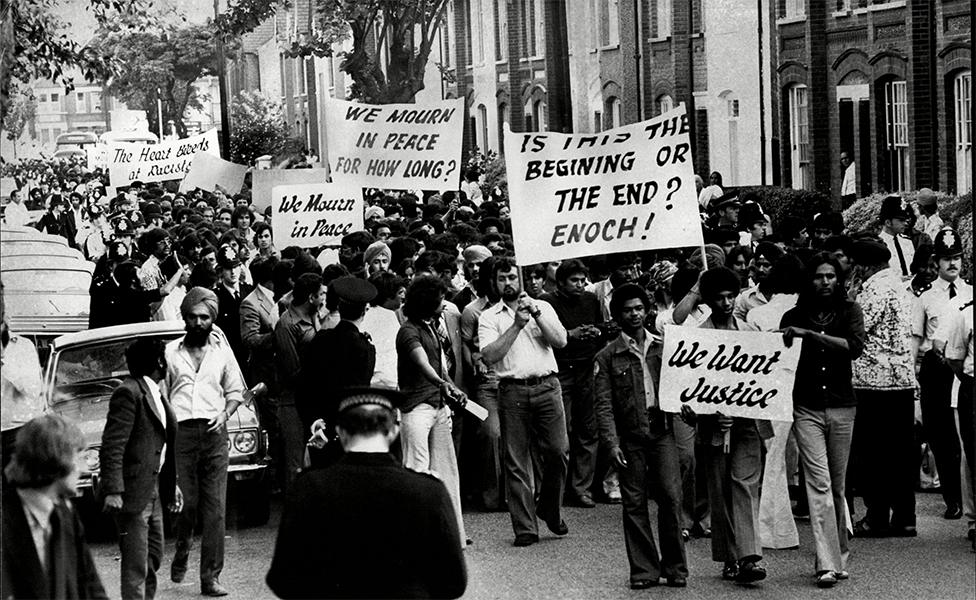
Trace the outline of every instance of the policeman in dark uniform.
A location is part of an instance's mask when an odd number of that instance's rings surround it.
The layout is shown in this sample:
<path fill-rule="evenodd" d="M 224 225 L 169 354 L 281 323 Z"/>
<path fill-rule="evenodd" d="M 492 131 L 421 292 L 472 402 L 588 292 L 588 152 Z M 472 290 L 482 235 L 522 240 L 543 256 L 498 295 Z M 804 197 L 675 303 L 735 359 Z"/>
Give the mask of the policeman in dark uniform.
<path fill-rule="evenodd" d="M 341 391 L 337 414 L 338 435 L 346 453 L 331 467 L 302 473 L 290 493 L 281 520 L 272 563 L 266 578 L 267 585 L 281 598 L 457 598 L 465 592 L 467 579 L 457 522 L 445 485 L 434 476 L 406 470 L 388 452 L 399 431 L 399 407 L 405 398 L 399 391 L 366 387 Z"/>
<path fill-rule="evenodd" d="M 371 340 L 360 328 L 368 303 L 378 294 L 375 286 L 365 280 L 352 276 L 336 278 L 330 285 L 330 289 L 339 299 L 338 311 L 341 319 L 334 328 L 317 332 L 307 348 L 302 361 L 301 388 L 296 400 L 296 408 L 306 431 L 316 436 L 317 443 L 309 450 L 312 466 L 317 467 L 332 464 L 341 454 L 341 448 L 335 441 L 335 419 L 340 390 L 350 387 L 369 385 L 374 372 L 376 352 Z M 317 450 L 327 438 L 324 451 Z"/>

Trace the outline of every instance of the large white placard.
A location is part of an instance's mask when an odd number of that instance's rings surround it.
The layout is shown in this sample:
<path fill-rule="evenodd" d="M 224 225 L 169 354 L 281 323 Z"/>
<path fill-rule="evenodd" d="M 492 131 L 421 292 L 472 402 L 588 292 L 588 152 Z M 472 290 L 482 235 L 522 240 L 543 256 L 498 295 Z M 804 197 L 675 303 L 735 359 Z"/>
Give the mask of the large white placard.
<path fill-rule="evenodd" d="M 87 169 L 92 170 L 99 168 L 105 169 L 108 164 L 108 146 L 100 143 L 90 146 L 86 148 L 87 160 Z"/>
<path fill-rule="evenodd" d="M 252 195 L 252 204 L 256 209 L 263 210 L 272 203 L 272 190 L 275 186 L 282 185 L 317 184 L 329 182 L 328 169 L 319 168 L 317 169 L 262 169 L 252 171 L 251 191 Z"/>
<path fill-rule="evenodd" d="M 320 184 L 277 185 L 272 190 L 272 233 L 277 247 L 283 248 L 293 245 L 305 248 L 340 245 L 342 236 L 364 228 L 364 204 L 361 187 L 344 183 L 318 183 Z"/>
<path fill-rule="evenodd" d="M 464 99 L 410 104 L 371 105 L 327 98 L 325 102 L 326 132 L 329 163 L 334 181 L 355 181 L 361 186 L 389 189 L 420 189 L 437 190 L 458 188 L 461 174 L 461 148 L 464 117 Z"/>
<path fill-rule="evenodd" d="M 776 333 L 718 330 L 670 325 L 665 332 L 659 395 L 662 411 L 679 412 L 686 403 L 698 414 L 722 413 L 731 416 L 786 421 L 793 421 L 792 393 L 802 340 L 796 338 L 790 348 L 785 347 L 782 334 Z"/>
<path fill-rule="evenodd" d="M 115 188 L 125 187 L 135 181 L 150 182 L 177 180 L 182 180 L 189 170 L 195 154 L 203 152 L 219 157 L 219 150 L 217 129 L 212 129 L 204 133 L 179 140 L 150 145 L 131 143 L 113 143 L 108 146 L 107 158 L 110 181 L 110 185 Z"/>
<path fill-rule="evenodd" d="M 191 191 L 197 188 L 212 192 L 219 186 L 226 193 L 232 195 L 240 193 L 248 167 L 224 160 L 217 156 L 202 151 L 194 156 L 189 170 L 181 183 L 179 190 L 182 192 Z"/>
<path fill-rule="evenodd" d="M 593 134 L 514 133 L 506 129 L 504 138 L 513 234 L 517 262 L 524 265 L 576 257 L 661 248 L 699 246 L 702 238 L 687 120 L 683 106 L 654 119 Z"/>

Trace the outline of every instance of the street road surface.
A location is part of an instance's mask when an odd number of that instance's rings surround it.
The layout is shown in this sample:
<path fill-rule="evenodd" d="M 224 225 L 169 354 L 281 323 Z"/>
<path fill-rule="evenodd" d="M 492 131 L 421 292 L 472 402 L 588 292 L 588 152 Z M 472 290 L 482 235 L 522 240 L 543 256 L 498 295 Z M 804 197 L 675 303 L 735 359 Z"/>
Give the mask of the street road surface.
<path fill-rule="evenodd" d="M 527 548 L 515 548 L 508 513 L 465 513 L 466 529 L 475 542 L 467 551 L 469 578 L 466 599 L 560 599 L 669 598 L 687 600 L 726 598 L 785 599 L 972 600 L 976 597 L 976 557 L 965 538 L 965 521 L 945 521 L 940 517 L 944 507 L 938 494 L 918 494 L 918 539 L 857 539 L 852 541 L 851 579 L 830 590 L 818 590 L 812 582 L 813 559 L 809 521 L 799 521 L 801 550 L 766 550 L 765 563 L 770 577 L 755 587 L 740 586 L 720 580 L 720 565 L 710 561 L 709 540 L 694 540 L 687 545 L 690 569 L 689 587 L 682 590 L 662 587 L 644 591 L 630 591 L 619 506 L 599 505 L 594 509 L 566 508 L 565 516 L 571 533 L 561 540 L 549 535 L 543 524 L 540 543 Z M 276 505 L 270 524 L 257 528 L 227 532 L 225 569 L 220 581 L 230 590 L 230 599 L 256 600 L 274 597 L 263 581 L 273 552 L 280 510 Z M 199 598 L 197 538 L 185 583 L 175 584 L 168 579 L 173 543 L 169 540 L 160 573 L 158 599 Z M 93 544 L 98 568 L 110 597 L 119 596 L 119 567 L 117 547 L 114 543 Z M 322 541 L 341 544 L 341 540 Z"/>

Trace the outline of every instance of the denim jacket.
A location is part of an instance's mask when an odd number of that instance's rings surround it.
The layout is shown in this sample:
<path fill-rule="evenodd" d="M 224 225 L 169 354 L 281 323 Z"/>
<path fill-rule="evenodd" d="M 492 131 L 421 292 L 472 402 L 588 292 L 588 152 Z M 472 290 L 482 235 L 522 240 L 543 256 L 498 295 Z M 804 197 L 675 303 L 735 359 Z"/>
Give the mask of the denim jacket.
<path fill-rule="evenodd" d="M 611 447 L 619 447 L 621 442 L 642 442 L 650 439 L 652 421 L 656 432 L 670 426 L 670 416 L 657 409 L 648 409 L 645 404 L 644 395 L 643 369 L 638 358 L 629 348 L 622 335 L 619 335 L 596 355 L 594 385 L 595 409 L 601 441 Z M 661 367 L 661 344 L 655 343 L 647 354 L 648 368 L 652 376 L 654 389 L 658 390 Z"/>

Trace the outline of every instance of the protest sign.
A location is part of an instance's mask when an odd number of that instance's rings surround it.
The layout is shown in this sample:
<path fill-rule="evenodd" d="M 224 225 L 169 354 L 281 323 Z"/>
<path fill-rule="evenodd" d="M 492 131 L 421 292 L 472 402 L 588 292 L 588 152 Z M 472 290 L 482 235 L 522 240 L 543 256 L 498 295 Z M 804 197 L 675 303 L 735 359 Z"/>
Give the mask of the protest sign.
<path fill-rule="evenodd" d="M 316 184 L 323 184 L 329 182 L 328 169 L 321 168 L 319 169 L 265 169 L 252 171 L 251 191 L 252 195 L 252 205 L 255 209 L 263 210 L 271 204 L 273 187 L 281 185 Z"/>
<path fill-rule="evenodd" d="M 93 170 L 97 168 L 106 168 L 108 164 L 108 146 L 104 144 L 97 144 L 86 148 L 87 158 L 87 167 L 89 170 Z"/>
<path fill-rule="evenodd" d="M 219 156 L 217 129 L 211 129 L 205 133 L 179 140 L 152 145 L 129 143 L 109 143 L 107 156 L 110 181 L 111 186 L 115 188 L 127 186 L 133 181 L 152 182 L 174 180 L 182 180 L 188 171 L 195 155 L 202 152 Z"/>
<path fill-rule="evenodd" d="M 318 184 L 276 185 L 272 190 L 272 233 L 276 244 L 282 248 L 293 245 L 306 248 L 328 245 L 339 245 L 342 237 L 347 234 L 364 228 L 364 206 L 361 187 L 345 183 L 316 183 Z"/>
<path fill-rule="evenodd" d="M 362 187 L 374 187 L 386 189 L 458 189 L 461 169 L 461 148 L 464 114 L 464 99 L 410 104 L 371 105 L 326 98 L 327 148 L 332 175 L 335 181 L 355 181 Z"/>
<path fill-rule="evenodd" d="M 232 195 L 240 193 L 248 167 L 224 160 L 219 157 L 208 153 L 200 152 L 194 156 L 189 170 L 181 183 L 179 190 L 185 192 L 198 188 L 213 192 L 218 185 L 225 193 Z"/>
<path fill-rule="evenodd" d="M 703 243 L 686 115 L 681 107 L 654 119 L 593 134 L 513 133 L 506 129 L 504 138 L 514 244 L 518 263 L 524 265 L 576 257 L 660 248 L 697 246 Z"/>
<path fill-rule="evenodd" d="M 796 339 L 788 349 L 783 342 L 782 334 L 773 333 L 707 329 L 676 326 L 668 326 L 665 331 L 659 394 L 661 409 L 668 412 L 680 412 L 681 406 L 687 404 L 699 415 L 720 412 L 724 415 L 792 422 L 792 392 L 801 345 L 801 339 Z"/>

